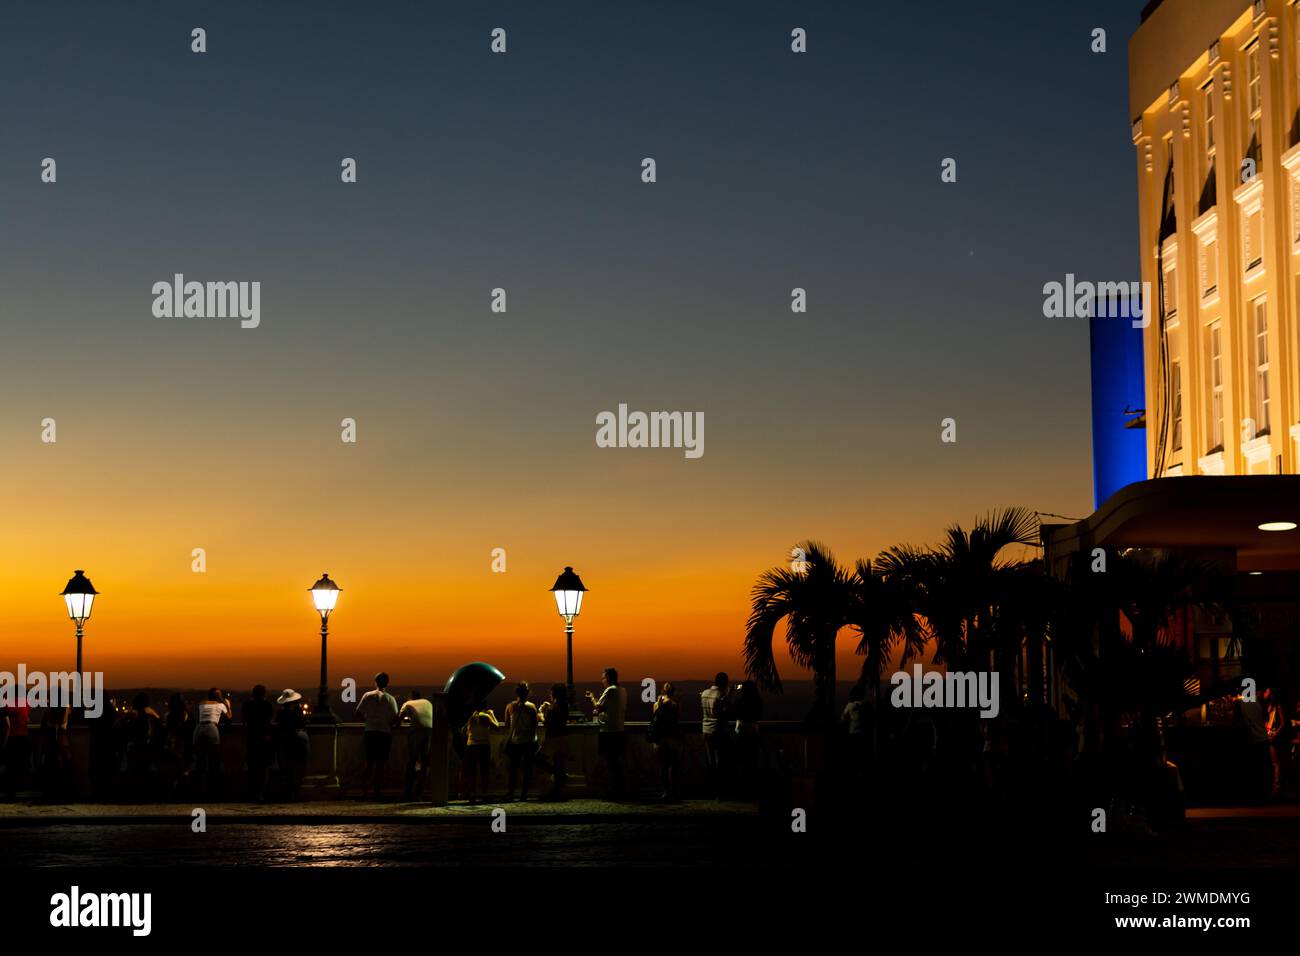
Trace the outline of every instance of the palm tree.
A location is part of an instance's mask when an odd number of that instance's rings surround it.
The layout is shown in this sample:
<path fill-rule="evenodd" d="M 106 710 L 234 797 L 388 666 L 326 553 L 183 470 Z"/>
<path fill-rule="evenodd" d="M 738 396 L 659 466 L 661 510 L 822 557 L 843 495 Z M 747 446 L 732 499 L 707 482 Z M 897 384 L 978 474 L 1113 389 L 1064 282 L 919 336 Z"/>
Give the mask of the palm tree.
<path fill-rule="evenodd" d="M 1101 657 L 1123 642 L 1142 652 L 1169 643 L 1171 624 L 1184 612 L 1194 609 L 1216 616 L 1234 613 L 1230 598 L 1230 578 L 1211 564 L 1168 552 L 1132 550 L 1109 555 L 1103 570 L 1093 570 L 1089 557 L 1081 553 L 1070 570 L 1067 582 L 1070 607 L 1068 614 L 1073 623 L 1071 640 Z M 1122 624 L 1125 620 L 1128 626 L 1126 636 Z"/>
<path fill-rule="evenodd" d="M 869 688 L 874 712 L 871 722 L 873 764 L 877 757 L 881 722 L 879 692 L 881 672 L 898 654 L 900 665 L 905 667 L 910 660 L 921 656 L 930 633 L 916 612 L 917 598 L 916 581 L 904 568 L 896 568 L 890 561 L 880 561 L 874 568 L 870 561 L 860 560 L 855 563 L 854 592 L 849 621 L 859 636 L 856 653 L 863 657 L 857 688 L 861 693 Z"/>
<path fill-rule="evenodd" d="M 860 635 L 856 653 L 864 657 L 858 686 L 876 691 L 883 670 L 897 653 L 903 665 L 922 654 L 931 634 L 917 613 L 918 598 L 917 581 L 906 568 L 883 556 L 874 566 L 869 560 L 856 561 L 849 623 Z"/>
<path fill-rule="evenodd" d="M 1194 671 L 1191 654 L 1172 641 L 1172 625 L 1180 616 L 1193 610 L 1213 616 L 1228 615 L 1234 619 L 1234 634 L 1242 623 L 1230 597 L 1231 578 L 1209 563 L 1170 553 L 1138 550 L 1110 555 L 1104 571 L 1093 571 L 1089 560 L 1082 556 L 1071 569 L 1068 588 L 1072 607 L 1071 624 L 1058 629 L 1063 662 L 1083 701 L 1097 704 L 1104 725 L 1114 725 L 1122 713 L 1133 714 L 1148 733 L 1153 733 L 1155 716 L 1180 711 L 1194 703 L 1184 691 L 1184 682 Z"/>
<path fill-rule="evenodd" d="M 999 577 L 996 613 L 993 622 L 993 641 L 997 670 L 1002 673 L 1012 672 L 1023 647 L 1025 652 L 1025 690 L 1029 703 L 1042 704 L 1045 698 L 1044 648 L 1066 619 L 1065 585 L 1047 572 L 1040 558 L 1004 568 Z"/>
<path fill-rule="evenodd" d="M 1193 608 L 1215 616 L 1228 612 L 1228 578 L 1212 564 L 1172 553 L 1135 551 L 1115 556 L 1103 576 L 1111 597 L 1108 604 L 1122 612 L 1131 626 L 1131 642 L 1138 650 L 1145 651 L 1167 641 L 1169 626 L 1178 615 Z"/>
<path fill-rule="evenodd" d="M 782 686 L 773 652 L 776 626 L 785 619 L 785 637 L 791 658 L 798 666 L 812 670 L 816 697 L 815 712 L 827 724 L 834 720 L 835 644 L 839 631 L 851 623 L 856 598 L 853 576 L 838 563 L 827 546 L 817 541 L 806 541 L 795 550 L 804 556 L 799 567 L 776 567 L 762 573 L 751 592 L 752 605 L 744 641 L 746 671 L 764 690 L 780 693 Z"/>
<path fill-rule="evenodd" d="M 999 626 L 999 615 L 1027 590 L 1026 562 L 1006 558 L 1003 552 L 1012 546 L 1038 544 L 1038 524 L 1036 514 L 1021 508 L 1009 508 L 983 517 L 967 532 L 959 524 L 948 527 L 943 542 L 931 552 L 904 545 L 889 549 L 878 558 L 877 564 L 888 576 L 910 581 L 908 592 L 916 597 L 916 609 L 924 618 L 935 643 L 935 662 L 957 668 L 980 669 L 994 665 L 1010 651 L 1010 639 L 1020 646 L 1015 627 Z"/>
<path fill-rule="evenodd" d="M 836 639 L 842 628 L 851 627 L 859 634 L 855 651 L 864 658 L 858 685 L 877 687 L 881 673 L 896 652 L 905 661 L 921 653 L 929 634 L 915 612 L 913 580 L 906 571 L 884 564 L 876 568 L 868 561 L 859 560 L 851 573 L 839 565 L 827 546 L 810 540 L 795 549 L 806 558 L 800 567 L 776 567 L 762 574 L 752 592 L 752 609 L 745 639 L 746 670 L 765 690 L 779 692 L 782 686 L 772 651 L 776 626 L 786 620 L 786 641 L 793 661 L 813 672 L 817 695 L 816 712 L 828 724 L 835 720 Z"/>

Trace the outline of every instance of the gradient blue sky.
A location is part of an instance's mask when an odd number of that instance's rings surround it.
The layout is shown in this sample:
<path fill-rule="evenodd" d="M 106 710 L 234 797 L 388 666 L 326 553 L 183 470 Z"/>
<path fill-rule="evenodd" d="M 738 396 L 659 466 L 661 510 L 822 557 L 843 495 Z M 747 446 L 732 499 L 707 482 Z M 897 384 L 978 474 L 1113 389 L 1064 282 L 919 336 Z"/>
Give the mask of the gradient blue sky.
<path fill-rule="evenodd" d="M 689 654 L 734 665 L 751 582 L 799 538 L 821 537 L 847 559 L 903 541 L 934 541 L 945 525 L 1005 504 L 1081 516 L 1091 508 L 1087 325 L 1042 317 L 1042 285 L 1069 272 L 1091 279 L 1137 279 L 1134 164 L 1126 106 L 1126 45 L 1141 4 L 579 3 L 28 3 L 0 2 L 0 456 L 0 575 L 11 581 L 12 632 L 0 637 L 0 658 L 67 640 L 47 602 L 74 567 L 86 567 L 105 592 L 98 648 L 127 677 L 203 678 L 199 664 L 151 669 L 167 630 L 201 606 L 195 645 L 236 633 L 290 677 L 313 666 L 298 593 L 325 567 L 348 588 L 337 626 L 353 614 L 358 668 L 377 649 L 436 674 L 463 653 L 551 668 L 555 613 L 536 598 L 565 563 L 606 591 L 583 622 L 590 651 L 662 670 Z M 262 281 L 262 327 L 243 331 L 234 320 L 155 320 L 149 287 L 178 271 L 194 279 Z M 595 448 L 595 414 L 618 406 L 704 411 L 706 455 Z M 490 577 L 487 552 L 501 545 L 513 556 L 508 575 Z M 200 582 L 189 570 L 190 548 L 207 546 L 212 569 Z M 358 446 L 337 441 L 343 416 L 359 420 Z M 38 443 L 42 417 L 58 419 L 58 446 Z M 507 28 L 510 53 L 489 53 L 489 30 Z M 507 288 L 509 313 L 489 313 L 489 289 Z M 341 157 L 358 159 L 359 183 L 339 183 Z M 939 421 L 958 418 L 958 444 L 939 443 Z M 58 159 L 59 183 L 39 183 L 42 157 Z M 791 287 L 808 289 L 809 313 L 790 313 Z M 789 52 L 793 26 L 809 31 L 808 55 Z M 190 53 L 191 27 L 207 28 L 209 53 Z M 1090 53 L 1090 31 L 1108 29 L 1109 53 Z M 958 159 L 958 183 L 940 183 L 940 160 Z M 658 160 L 658 183 L 640 183 L 643 156 Z"/>

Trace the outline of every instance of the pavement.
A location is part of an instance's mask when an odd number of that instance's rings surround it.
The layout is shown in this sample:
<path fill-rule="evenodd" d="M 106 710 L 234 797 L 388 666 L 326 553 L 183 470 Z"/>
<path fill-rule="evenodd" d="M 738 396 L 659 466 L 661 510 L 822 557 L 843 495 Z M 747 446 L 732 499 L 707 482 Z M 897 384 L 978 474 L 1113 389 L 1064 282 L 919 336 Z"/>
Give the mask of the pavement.
<path fill-rule="evenodd" d="M 459 800 L 439 808 L 424 802 L 407 802 L 395 799 L 379 801 L 354 799 L 301 801 L 296 803 L 127 804 L 81 803 L 54 804 L 32 801 L 0 802 L 0 827 L 28 824 L 43 825 L 60 822 L 129 823 L 168 822 L 181 818 L 190 818 L 196 806 L 204 808 L 209 819 L 253 823 L 299 823 L 455 821 L 489 814 L 497 807 L 505 808 L 512 820 L 575 822 L 716 817 L 741 818 L 758 815 L 753 803 L 704 799 L 666 803 L 648 800 L 611 801 L 585 797 L 556 802 L 541 801 L 483 802 L 473 806 Z M 1300 803 L 1243 806 L 1190 808 L 1186 811 L 1189 823 L 1220 821 L 1300 820 Z"/>
<path fill-rule="evenodd" d="M 1300 804 L 1267 804 L 1242 806 L 1189 808 L 1186 813 L 1186 825 L 1161 834 L 1116 833 L 1107 841 L 1096 841 L 1094 861 L 1104 866 L 1126 868 L 1294 868 L 1300 857 Z"/>
<path fill-rule="evenodd" d="M 672 803 L 641 801 L 611 801 L 581 798 L 557 802 L 483 802 L 473 806 L 463 802 L 437 807 L 424 802 L 326 800 L 291 803 L 233 803 L 191 804 L 0 803 L 0 828 L 27 825 L 44 826 L 59 823 L 150 823 L 192 818 L 194 808 L 203 807 L 209 821 L 260 824 L 332 824 L 349 821 L 374 823 L 463 822 L 470 818 L 489 816 L 498 806 L 506 810 L 512 822 L 558 823 L 566 822 L 631 821 L 657 819 L 744 818 L 758 815 L 755 804 L 709 800 L 689 800 Z"/>

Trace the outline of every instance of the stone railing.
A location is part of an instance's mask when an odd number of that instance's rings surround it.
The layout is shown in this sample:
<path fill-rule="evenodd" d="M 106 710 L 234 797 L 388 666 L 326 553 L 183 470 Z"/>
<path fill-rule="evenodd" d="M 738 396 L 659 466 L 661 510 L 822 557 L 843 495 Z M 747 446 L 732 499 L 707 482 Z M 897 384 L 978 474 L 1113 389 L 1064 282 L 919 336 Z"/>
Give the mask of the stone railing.
<path fill-rule="evenodd" d="M 311 748 L 301 792 L 302 799 L 337 799 L 360 794 L 365 765 L 364 726 L 358 723 L 308 725 Z M 772 722 L 761 724 L 755 762 L 758 769 L 797 777 L 814 772 L 822 765 L 823 737 L 799 723 Z M 598 751 L 598 727 L 593 724 L 574 724 L 569 727 L 567 772 L 569 792 L 575 796 L 598 794 L 605 777 Z M 646 723 L 628 723 L 624 766 L 631 795 L 650 796 L 659 793 L 659 767 L 654 746 L 646 738 Z M 699 723 L 683 722 L 684 739 L 679 764 L 679 788 L 682 796 L 700 796 L 711 790 L 705 744 Z M 221 729 L 221 753 L 224 778 L 220 790 L 226 800 L 242 800 L 247 798 L 246 750 L 243 725 L 232 724 Z M 460 793 L 460 761 L 450 744 L 450 735 L 445 728 L 441 732 L 442 755 L 438 753 L 438 732 L 423 798 L 440 805 Z M 393 743 L 384 778 L 384 793 L 395 798 L 402 794 L 407 763 L 408 727 L 397 727 L 393 734 Z M 70 733 L 77 798 L 90 795 L 91 741 L 89 727 L 75 726 Z M 487 793 L 498 796 L 506 790 L 508 767 L 503 729 L 492 733 L 492 768 Z M 535 767 L 532 794 L 540 794 L 550 787 L 550 775 Z"/>

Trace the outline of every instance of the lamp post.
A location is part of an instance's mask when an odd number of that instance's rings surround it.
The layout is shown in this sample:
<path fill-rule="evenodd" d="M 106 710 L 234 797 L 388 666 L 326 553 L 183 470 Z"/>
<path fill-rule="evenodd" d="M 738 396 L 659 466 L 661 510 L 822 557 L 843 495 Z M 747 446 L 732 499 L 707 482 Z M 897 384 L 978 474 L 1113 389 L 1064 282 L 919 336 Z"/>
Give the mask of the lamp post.
<path fill-rule="evenodd" d="M 335 608 L 341 588 L 329 578 L 328 573 L 323 573 L 321 577 L 310 589 L 315 607 L 321 617 L 321 651 L 319 692 L 316 711 L 311 718 L 316 723 L 332 723 L 336 720 L 329 708 L 327 668 L 327 651 L 328 619 L 330 612 Z"/>
<path fill-rule="evenodd" d="M 70 618 L 76 625 L 77 650 L 76 655 L 76 673 L 80 674 L 82 670 L 83 656 L 82 652 L 84 623 L 90 617 L 94 598 L 98 593 L 84 574 L 83 570 L 78 569 L 62 591 Z"/>
<path fill-rule="evenodd" d="M 574 697 L 573 676 L 573 621 L 580 611 L 584 594 L 587 590 L 579 577 L 571 567 L 565 567 L 563 572 L 558 576 L 551 590 L 555 598 L 558 612 L 566 621 L 566 685 L 571 714 L 578 713 Z"/>

